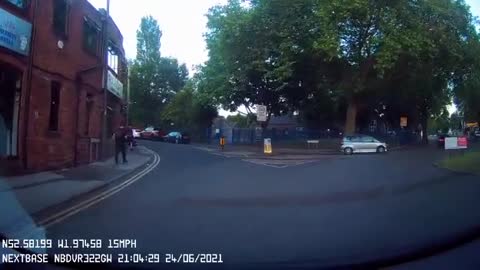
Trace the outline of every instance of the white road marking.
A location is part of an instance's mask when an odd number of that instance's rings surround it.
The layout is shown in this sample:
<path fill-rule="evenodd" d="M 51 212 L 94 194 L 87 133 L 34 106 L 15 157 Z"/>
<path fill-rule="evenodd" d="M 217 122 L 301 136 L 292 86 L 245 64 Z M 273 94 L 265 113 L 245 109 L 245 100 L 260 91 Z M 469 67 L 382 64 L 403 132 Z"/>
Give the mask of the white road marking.
<path fill-rule="evenodd" d="M 47 228 L 72 216 L 79 212 L 88 208 L 110 197 L 139 180 L 144 176 L 152 171 L 160 162 L 160 158 L 157 153 L 154 152 L 154 159 L 152 163 L 147 167 L 135 175 L 120 184 L 93 197 L 79 203 L 67 209 L 61 211 L 51 216 L 46 218 L 38 223 L 38 225 Z"/>
<path fill-rule="evenodd" d="M 242 161 L 248 162 L 256 165 L 260 165 L 275 168 L 281 169 L 289 167 L 297 166 L 306 164 L 319 161 L 320 160 L 273 160 L 253 159 L 242 159 Z"/>
<path fill-rule="evenodd" d="M 219 152 L 210 152 L 210 154 L 219 156 L 229 158 L 248 158 L 248 154 L 240 153 L 233 153 L 229 152 L 225 153 Z"/>
<path fill-rule="evenodd" d="M 217 150 L 211 149 L 213 148 L 203 147 L 194 147 L 196 146 L 192 147 L 195 149 L 209 152 L 215 151 Z"/>
<path fill-rule="evenodd" d="M 210 154 L 223 157 L 230 158 L 232 157 L 224 154 L 212 152 Z"/>
<path fill-rule="evenodd" d="M 319 161 L 320 159 L 316 158 L 312 160 L 310 155 L 303 156 L 294 155 L 292 160 L 292 155 L 288 155 L 278 158 L 264 159 L 252 157 L 256 154 L 255 153 L 237 152 L 231 152 L 227 151 L 225 152 L 221 152 L 217 150 L 212 148 L 202 147 L 193 147 L 195 149 L 208 152 L 210 154 L 226 158 L 240 158 L 242 161 L 251 163 L 257 165 L 265 166 L 278 169 L 302 165 Z"/>

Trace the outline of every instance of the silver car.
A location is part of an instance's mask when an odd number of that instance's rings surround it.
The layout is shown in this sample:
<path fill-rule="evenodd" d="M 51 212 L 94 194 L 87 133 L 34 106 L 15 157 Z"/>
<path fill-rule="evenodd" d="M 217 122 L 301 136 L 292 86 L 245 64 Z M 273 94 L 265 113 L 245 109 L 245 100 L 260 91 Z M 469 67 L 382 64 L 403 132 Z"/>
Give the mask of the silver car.
<path fill-rule="evenodd" d="M 341 150 L 344 154 L 349 155 L 356 153 L 385 153 L 387 150 L 387 144 L 378 140 L 371 136 L 363 135 L 357 134 L 359 135 L 349 135 L 344 137 L 342 141 Z"/>

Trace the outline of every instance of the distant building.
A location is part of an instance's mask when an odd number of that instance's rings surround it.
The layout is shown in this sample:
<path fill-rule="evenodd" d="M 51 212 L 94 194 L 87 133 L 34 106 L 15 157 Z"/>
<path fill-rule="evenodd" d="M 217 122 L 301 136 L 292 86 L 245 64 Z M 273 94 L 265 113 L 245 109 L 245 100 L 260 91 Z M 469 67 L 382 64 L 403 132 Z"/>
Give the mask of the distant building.
<path fill-rule="evenodd" d="M 60 168 L 93 161 L 98 158 L 101 133 L 104 98 L 102 83 L 102 55 L 107 55 L 102 48 L 102 24 L 105 14 L 96 9 L 86 0 L 43 0 L 39 1 L 19 0 L 0 1 L 0 162 L 5 160 L 25 169 L 40 170 Z M 124 86 L 127 79 L 127 68 L 123 46 L 123 37 L 111 17 L 108 21 L 108 64 L 107 125 L 109 133 L 124 120 Z"/>
<path fill-rule="evenodd" d="M 211 122 L 213 122 L 212 127 L 219 129 L 223 129 L 232 128 L 233 126 L 227 121 L 225 117 L 221 116 L 217 117 Z"/>

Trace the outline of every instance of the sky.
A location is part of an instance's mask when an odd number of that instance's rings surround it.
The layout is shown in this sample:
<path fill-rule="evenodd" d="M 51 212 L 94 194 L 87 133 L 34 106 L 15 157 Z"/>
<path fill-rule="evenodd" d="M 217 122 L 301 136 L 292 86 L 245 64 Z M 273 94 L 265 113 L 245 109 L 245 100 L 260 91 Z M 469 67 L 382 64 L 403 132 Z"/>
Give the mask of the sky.
<path fill-rule="evenodd" d="M 162 32 L 161 45 L 161 52 L 162 56 L 176 57 L 181 63 L 186 63 L 188 67 L 191 71 L 193 66 L 203 63 L 209 58 L 203 36 L 206 31 L 206 26 L 207 20 L 205 16 L 209 8 L 218 4 L 225 4 L 228 0 L 122 0 L 110 0 L 110 12 L 111 16 L 121 31 L 124 38 L 124 46 L 127 58 L 135 59 L 136 53 L 136 32 L 139 27 L 142 16 L 150 15 L 157 19 Z M 97 8 L 105 8 L 107 0 L 88 0 Z"/>
<path fill-rule="evenodd" d="M 136 57 L 136 32 L 139 27 L 141 18 L 144 16 L 150 15 L 157 19 L 163 34 L 161 40 L 161 52 L 162 56 L 177 58 L 181 63 L 185 63 L 191 72 L 194 66 L 204 63 L 208 58 L 208 54 L 203 36 L 206 31 L 206 26 L 207 20 L 205 16 L 209 8 L 218 4 L 225 4 L 228 0 L 119 0 L 111 0 L 110 9 L 110 13 L 123 35 L 124 39 L 124 46 L 127 58 L 132 59 Z M 480 16 L 480 0 L 465 0 L 471 7 L 472 13 L 476 16 Z M 88 0 L 97 8 L 105 8 L 107 0 Z"/>

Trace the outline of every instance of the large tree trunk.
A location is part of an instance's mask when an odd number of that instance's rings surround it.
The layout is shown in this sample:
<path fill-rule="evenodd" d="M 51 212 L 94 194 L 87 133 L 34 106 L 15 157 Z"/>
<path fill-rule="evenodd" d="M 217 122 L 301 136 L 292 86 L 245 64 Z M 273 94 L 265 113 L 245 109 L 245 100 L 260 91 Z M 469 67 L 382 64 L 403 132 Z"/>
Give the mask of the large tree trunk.
<path fill-rule="evenodd" d="M 347 113 L 346 115 L 345 130 L 345 134 L 354 134 L 356 131 L 356 127 L 357 109 L 357 105 L 356 101 L 352 98 L 351 97 L 348 101 Z"/>
<path fill-rule="evenodd" d="M 348 105 L 345 126 L 345 134 L 352 134 L 356 132 L 356 125 L 358 106 L 358 102 L 355 96 L 355 92 L 360 92 L 365 89 L 369 74 L 372 70 L 375 64 L 375 60 L 374 57 L 370 57 L 361 62 L 359 73 L 351 70 L 348 70 L 344 75 L 344 87 L 351 90 L 351 91 L 347 100 Z M 356 87 L 357 91 L 353 91 Z"/>

